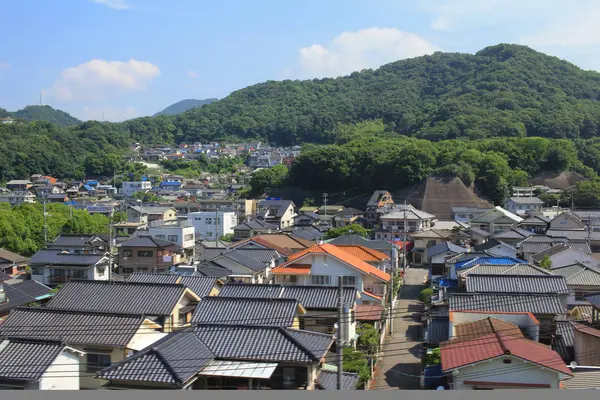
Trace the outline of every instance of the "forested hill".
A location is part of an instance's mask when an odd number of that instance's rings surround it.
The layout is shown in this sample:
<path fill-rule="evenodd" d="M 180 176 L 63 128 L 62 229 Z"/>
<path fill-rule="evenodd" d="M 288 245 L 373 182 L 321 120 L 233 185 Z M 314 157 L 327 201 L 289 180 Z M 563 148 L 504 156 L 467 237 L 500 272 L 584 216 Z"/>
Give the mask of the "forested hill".
<path fill-rule="evenodd" d="M 483 49 L 475 54 L 441 53 L 391 63 L 374 70 L 366 70 L 335 79 L 319 79 L 304 81 L 271 81 L 251 86 L 234 92 L 226 98 L 198 109 L 193 109 L 175 117 L 171 133 L 179 133 L 177 140 L 189 141 L 232 136 L 264 138 L 283 144 L 303 142 L 327 142 L 327 133 L 340 123 L 353 123 L 370 119 L 381 119 L 397 133 L 437 140 L 463 137 L 474 138 L 501 136 L 538 136 L 558 138 L 590 137 L 596 135 L 600 121 L 600 74 L 583 70 L 572 64 L 519 45 L 500 44 Z"/>
<path fill-rule="evenodd" d="M 176 115 L 184 112 L 191 109 L 201 107 L 206 104 L 214 102 L 219 100 L 215 98 L 210 98 L 202 100 L 192 99 L 188 99 L 182 100 L 169 106 L 160 112 L 157 113 L 153 116 L 168 115 Z"/>
<path fill-rule="evenodd" d="M 27 122 L 40 121 L 45 121 L 50 122 L 59 126 L 65 127 L 77 125 L 81 123 L 81 121 L 67 113 L 61 110 L 55 109 L 46 105 L 41 106 L 28 106 L 23 109 L 13 112 L 7 112 L 6 110 L 0 109 L 0 117 L 10 116 L 10 117 L 23 120 Z"/>

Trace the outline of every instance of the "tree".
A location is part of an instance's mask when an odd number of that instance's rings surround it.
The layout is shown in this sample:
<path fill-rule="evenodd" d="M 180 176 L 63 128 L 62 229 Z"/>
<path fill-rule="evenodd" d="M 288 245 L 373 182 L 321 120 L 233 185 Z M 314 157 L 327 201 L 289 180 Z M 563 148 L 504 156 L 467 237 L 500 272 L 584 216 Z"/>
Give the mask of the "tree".
<path fill-rule="evenodd" d="M 264 194 L 269 189 L 279 187 L 285 183 L 288 173 L 288 168 L 283 165 L 277 165 L 273 167 L 256 171 L 252 176 L 250 181 L 251 191 L 254 195 Z"/>
<path fill-rule="evenodd" d="M 352 224 L 341 227 L 331 229 L 326 232 L 324 238 L 326 240 L 335 238 L 340 236 L 354 234 L 364 237 L 368 237 L 369 231 L 361 225 L 357 224 Z"/>
<path fill-rule="evenodd" d="M 539 267 L 549 270 L 550 270 L 552 266 L 552 262 L 547 254 L 543 256 L 539 263 Z"/>
<path fill-rule="evenodd" d="M 301 208 L 315 206 L 316 204 L 315 200 L 316 199 L 308 197 L 310 198 L 305 198 L 302 204 Z"/>
<path fill-rule="evenodd" d="M 576 184 L 576 189 L 573 195 L 573 201 L 575 206 L 582 207 L 600 207 L 600 181 L 581 181 Z"/>
<path fill-rule="evenodd" d="M 357 327 L 356 332 L 358 335 L 357 346 L 362 349 L 367 353 L 372 355 L 376 353 L 379 347 L 380 343 L 380 336 L 379 331 L 375 329 L 373 325 L 366 323 L 362 323 Z"/>
<path fill-rule="evenodd" d="M 220 240 L 224 242 L 233 242 L 234 240 L 234 235 L 232 234 L 227 234 L 220 237 Z"/>

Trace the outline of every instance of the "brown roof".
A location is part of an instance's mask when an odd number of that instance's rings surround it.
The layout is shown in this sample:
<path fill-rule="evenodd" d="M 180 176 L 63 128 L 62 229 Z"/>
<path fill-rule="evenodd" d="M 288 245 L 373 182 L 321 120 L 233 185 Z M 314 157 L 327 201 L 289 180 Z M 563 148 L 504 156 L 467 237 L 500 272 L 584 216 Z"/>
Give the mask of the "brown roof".
<path fill-rule="evenodd" d="M 475 321 L 459 324 L 454 326 L 454 336 L 456 341 L 469 341 L 485 335 L 493 334 L 496 332 L 501 332 L 506 335 L 517 338 L 525 337 L 517 325 L 491 317 L 486 317 L 486 318 Z"/>
<path fill-rule="evenodd" d="M 341 245 L 337 244 L 336 246 L 341 249 L 358 258 L 366 262 L 374 262 L 388 260 L 390 257 L 384 253 L 364 246 L 356 245 Z"/>
<path fill-rule="evenodd" d="M 28 258 L 20 255 L 16 253 L 0 248 L 0 259 L 2 259 L 6 260 L 10 262 L 19 263 L 24 262 L 28 260 Z"/>
<path fill-rule="evenodd" d="M 594 336 L 600 338 L 600 330 L 584 324 L 577 322 L 571 321 L 571 323 L 576 330 L 582 333 Z"/>
<path fill-rule="evenodd" d="M 566 189 L 573 186 L 580 181 L 587 180 L 586 178 L 575 172 L 570 172 L 566 171 L 561 173 L 553 172 L 548 172 L 540 175 L 527 181 L 531 185 L 541 185 L 546 186 L 552 189 Z"/>
<path fill-rule="evenodd" d="M 277 233 L 275 234 L 260 234 L 252 237 L 232 244 L 230 248 L 234 248 L 249 242 L 253 241 L 263 246 L 276 250 L 282 254 L 289 255 L 295 252 L 314 246 L 314 242 L 290 235 L 281 233 Z"/>

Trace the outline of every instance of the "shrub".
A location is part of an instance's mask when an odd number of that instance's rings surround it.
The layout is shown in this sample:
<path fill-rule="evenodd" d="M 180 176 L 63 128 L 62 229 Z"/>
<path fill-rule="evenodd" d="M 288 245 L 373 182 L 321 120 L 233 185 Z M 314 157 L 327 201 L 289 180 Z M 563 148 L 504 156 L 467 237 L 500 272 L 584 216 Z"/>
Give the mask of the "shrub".
<path fill-rule="evenodd" d="M 428 304 L 432 303 L 431 302 L 431 298 L 433 294 L 433 289 L 431 288 L 425 288 L 427 289 L 423 289 L 420 293 L 420 299 L 423 303 Z"/>

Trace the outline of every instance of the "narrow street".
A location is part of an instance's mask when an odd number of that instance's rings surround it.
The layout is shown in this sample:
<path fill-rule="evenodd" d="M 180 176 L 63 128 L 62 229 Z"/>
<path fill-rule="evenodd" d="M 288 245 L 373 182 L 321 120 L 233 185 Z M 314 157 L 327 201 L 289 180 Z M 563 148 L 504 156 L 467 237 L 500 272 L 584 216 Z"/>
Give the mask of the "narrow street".
<path fill-rule="evenodd" d="M 408 268 L 406 272 L 406 279 L 394 311 L 393 334 L 386 339 L 375 382 L 372 389 L 420 389 L 420 375 L 421 363 L 420 352 L 421 344 L 420 340 L 421 326 L 420 318 L 423 308 L 419 298 L 420 291 L 425 288 L 423 284 L 424 277 L 427 273 L 427 269 L 418 269 Z"/>

